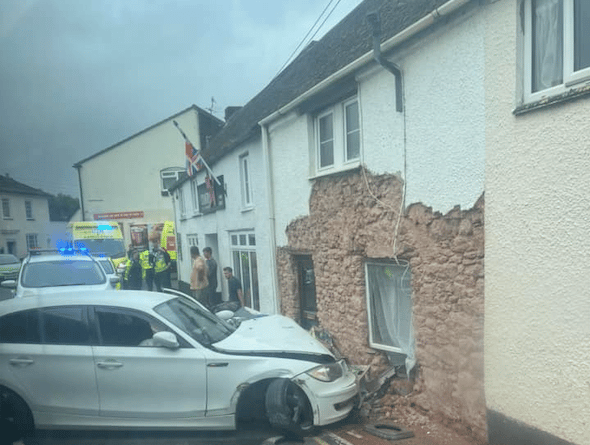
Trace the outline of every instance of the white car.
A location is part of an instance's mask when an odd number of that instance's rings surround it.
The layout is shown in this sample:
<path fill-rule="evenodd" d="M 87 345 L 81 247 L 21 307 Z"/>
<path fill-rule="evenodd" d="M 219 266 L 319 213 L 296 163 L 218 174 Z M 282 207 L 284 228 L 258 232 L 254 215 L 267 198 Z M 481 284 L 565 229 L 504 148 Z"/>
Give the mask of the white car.
<path fill-rule="evenodd" d="M 11 279 L 15 280 L 18 275 L 21 266 L 21 262 L 17 257 L 11 254 L 0 254 L 0 282 Z"/>
<path fill-rule="evenodd" d="M 196 429 L 219 430 L 235 429 L 239 419 L 259 413 L 266 416 L 274 427 L 304 434 L 317 426 L 329 424 L 345 418 L 353 408 L 358 396 L 357 378 L 344 360 L 338 360 L 332 353 L 289 318 L 278 315 L 263 316 L 243 321 L 236 329 L 187 297 L 146 291 L 110 291 L 86 293 L 71 290 L 33 298 L 11 299 L 0 302 L 0 411 L 6 428 L 12 428 L 13 438 L 31 433 L 35 429 L 96 429 Z"/>
<path fill-rule="evenodd" d="M 81 290 L 108 290 L 114 288 L 119 280 L 113 270 L 108 276 L 104 268 L 109 265 L 101 265 L 98 259 L 92 257 L 87 253 L 69 249 L 50 249 L 33 251 L 23 261 L 17 280 L 7 280 L 2 282 L 1 287 L 14 289 L 14 297 L 23 297 L 41 295 L 63 287 L 77 288 Z"/>

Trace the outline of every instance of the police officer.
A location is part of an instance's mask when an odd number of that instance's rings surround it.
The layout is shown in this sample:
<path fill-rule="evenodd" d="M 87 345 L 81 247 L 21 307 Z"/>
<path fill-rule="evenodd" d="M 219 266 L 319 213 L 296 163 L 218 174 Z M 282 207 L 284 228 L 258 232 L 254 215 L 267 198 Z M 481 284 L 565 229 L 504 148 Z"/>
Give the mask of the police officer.
<path fill-rule="evenodd" d="M 141 265 L 139 259 L 139 255 L 137 252 L 133 252 L 127 262 L 124 277 L 124 289 L 136 290 L 140 290 L 142 285 L 142 272 Z"/>
<path fill-rule="evenodd" d="M 154 251 L 154 271 L 155 269 L 154 281 L 158 292 L 162 292 L 162 288 L 171 288 L 171 273 L 170 269 L 171 263 L 169 254 L 162 248 L 156 247 Z"/>
<path fill-rule="evenodd" d="M 145 280 L 148 291 L 152 291 L 153 287 L 154 279 L 154 255 L 150 252 L 148 248 L 140 253 L 140 262 L 142 270 L 142 276 L 143 280 Z"/>

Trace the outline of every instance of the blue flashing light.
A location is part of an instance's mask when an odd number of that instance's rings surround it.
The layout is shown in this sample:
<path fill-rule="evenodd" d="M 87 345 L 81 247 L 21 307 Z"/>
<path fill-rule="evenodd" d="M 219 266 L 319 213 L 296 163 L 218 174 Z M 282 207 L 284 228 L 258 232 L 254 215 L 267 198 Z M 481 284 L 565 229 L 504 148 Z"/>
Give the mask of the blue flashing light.
<path fill-rule="evenodd" d="M 97 230 L 103 231 L 107 231 L 112 230 L 112 228 L 110 224 L 98 224 L 97 226 Z"/>

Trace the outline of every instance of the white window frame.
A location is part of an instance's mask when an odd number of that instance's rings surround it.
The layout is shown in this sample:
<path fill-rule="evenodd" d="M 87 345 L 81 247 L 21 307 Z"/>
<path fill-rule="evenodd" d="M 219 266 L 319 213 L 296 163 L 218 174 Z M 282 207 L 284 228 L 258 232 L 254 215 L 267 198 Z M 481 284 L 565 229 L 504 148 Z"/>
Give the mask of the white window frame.
<path fill-rule="evenodd" d="M 33 211 L 32 201 L 30 200 L 25 200 L 25 210 L 26 220 L 34 220 Z"/>
<path fill-rule="evenodd" d="M 198 248 L 198 234 L 188 234 L 186 235 L 187 239 L 187 244 L 189 248 L 193 246 L 197 246 Z"/>
<path fill-rule="evenodd" d="M 38 235 L 35 233 L 28 233 L 30 234 L 26 234 L 26 239 L 27 251 L 33 249 L 35 249 L 39 247 L 38 240 Z"/>
<path fill-rule="evenodd" d="M 198 184 L 196 178 L 192 178 L 190 181 L 191 199 L 193 214 L 194 215 L 198 215 L 200 212 L 199 202 L 198 189 Z"/>
<path fill-rule="evenodd" d="M 366 260 L 365 265 L 366 296 L 369 333 L 369 344 L 372 348 L 387 351 L 404 354 L 408 355 L 409 351 L 393 345 L 380 342 L 376 334 L 375 319 L 378 313 L 387 315 L 385 310 L 382 309 L 373 311 L 374 303 L 373 304 L 372 285 L 370 279 L 371 275 L 369 271 L 370 267 L 388 268 L 395 275 L 395 279 L 402 281 L 401 287 L 406 293 L 400 296 L 394 296 L 397 300 L 391 302 L 388 308 L 393 311 L 397 308 L 407 305 L 409 299 L 410 313 L 404 315 L 410 319 L 409 332 L 406 332 L 408 338 L 412 339 L 412 349 L 411 354 L 413 354 L 413 327 L 411 322 L 412 318 L 412 292 L 410 278 L 410 265 L 405 261 L 399 261 L 399 264 L 393 261 L 389 262 L 374 260 Z M 393 317 L 384 317 L 394 323 Z M 403 303 L 399 298 L 406 300 Z M 399 327 L 394 327 L 395 331 Z"/>
<path fill-rule="evenodd" d="M 360 103 L 356 95 L 319 112 L 314 119 L 314 133 L 315 137 L 314 146 L 316 167 L 315 170 L 317 175 L 332 173 L 357 167 L 360 163 L 362 155 L 362 124 L 360 116 Z M 332 138 L 322 141 L 320 137 L 320 121 L 331 115 L 332 125 Z M 332 143 L 333 163 L 322 166 L 321 161 L 321 143 Z M 358 156 L 348 159 L 348 133 L 358 133 Z M 347 108 L 356 103 L 358 120 L 356 129 L 350 130 L 346 112 Z"/>
<path fill-rule="evenodd" d="M 245 209 L 251 209 L 253 206 L 252 180 L 249 167 L 250 165 L 249 159 L 250 159 L 248 151 L 239 156 L 239 163 L 240 179 L 242 199 L 242 207 Z"/>
<path fill-rule="evenodd" d="M 176 182 L 180 179 L 182 174 L 185 170 L 178 167 L 166 169 L 160 171 L 160 182 L 161 194 L 164 196 L 168 196 L 169 193 L 167 188 L 165 188 L 164 184 L 164 180 L 172 178 Z"/>
<path fill-rule="evenodd" d="M 245 303 L 256 310 L 260 310 L 260 292 L 258 276 L 258 257 L 256 249 L 256 236 L 254 231 L 229 232 L 230 257 L 232 260 L 233 275 L 241 281 Z M 241 266 L 244 255 L 248 262 L 248 271 L 247 282 L 245 278 L 245 272 Z M 236 264 L 236 254 L 240 261 L 239 268 Z M 258 287 L 255 290 L 253 286 L 255 282 Z M 251 267 L 255 261 L 256 267 Z"/>
<path fill-rule="evenodd" d="M 578 87 L 582 83 L 590 81 L 590 67 L 584 68 L 574 72 L 574 0 L 562 0 L 563 9 L 562 13 L 563 21 L 563 83 L 535 92 L 532 91 L 533 69 L 533 36 L 532 5 L 533 0 L 524 0 L 524 52 L 524 97 L 526 102 L 535 102 L 551 96 L 555 96 L 566 93 L 573 88 Z"/>
<path fill-rule="evenodd" d="M 10 199 L 8 198 L 2 198 L 2 205 L 3 219 L 13 219 L 11 218 L 10 209 Z"/>
<path fill-rule="evenodd" d="M 177 199 L 179 206 L 179 211 L 181 219 L 186 219 L 187 215 L 186 214 L 186 205 L 184 197 L 183 187 L 181 187 L 177 189 Z"/>

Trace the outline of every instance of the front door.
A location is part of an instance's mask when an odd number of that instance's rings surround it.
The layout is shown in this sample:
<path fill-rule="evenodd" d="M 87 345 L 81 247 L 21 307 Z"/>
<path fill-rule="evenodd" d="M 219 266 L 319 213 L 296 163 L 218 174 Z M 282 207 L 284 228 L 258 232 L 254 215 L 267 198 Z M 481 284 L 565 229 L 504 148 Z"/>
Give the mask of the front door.
<path fill-rule="evenodd" d="M 308 255 L 296 257 L 298 276 L 300 301 L 301 315 L 301 326 L 306 329 L 309 329 L 313 326 L 318 326 L 317 315 L 317 307 L 314 269 L 312 257 Z"/>

